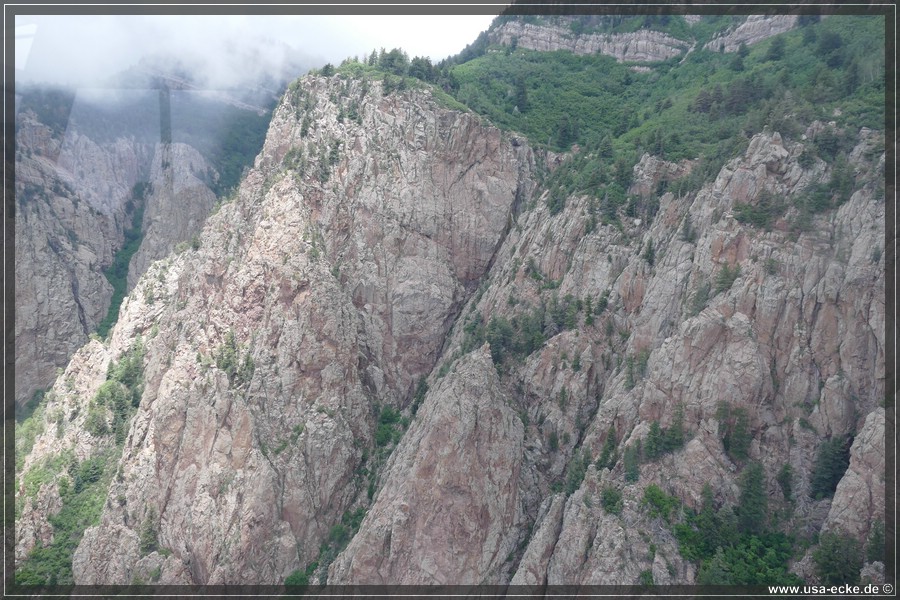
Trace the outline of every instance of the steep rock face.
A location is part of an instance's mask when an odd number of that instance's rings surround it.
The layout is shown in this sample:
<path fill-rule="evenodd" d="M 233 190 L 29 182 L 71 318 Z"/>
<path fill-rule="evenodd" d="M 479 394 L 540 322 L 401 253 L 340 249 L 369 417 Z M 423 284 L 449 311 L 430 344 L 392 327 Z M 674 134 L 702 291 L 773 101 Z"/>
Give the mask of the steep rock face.
<path fill-rule="evenodd" d="M 737 222 L 733 215 L 735 203 L 754 204 L 766 193 L 789 198 L 830 177 L 830 167 L 819 160 L 804 170 L 796 162 L 804 147 L 770 131 L 753 137 L 744 156 L 727 163 L 715 181 L 682 198 L 666 192 L 651 223 L 625 223 L 622 231 L 607 226 L 585 236 L 586 198 L 571 197 L 560 215 L 549 216 L 543 206 L 522 215 L 501 248 L 483 295 L 465 310 L 463 324 L 498 317 L 521 319 L 536 307 L 583 298 L 597 299 L 608 293 L 605 310 L 590 324 L 578 313 L 538 350 L 510 369 L 505 379 L 515 406 L 528 417 L 524 446 L 535 450 L 526 460 L 540 474 L 520 492 L 534 532 L 511 580 L 532 583 L 635 583 L 643 570 L 651 572 L 656 582 L 692 582 L 695 567 L 680 561 L 671 534 L 646 515 L 639 502 L 644 488 L 652 482 L 698 509 L 704 484 L 712 484 L 718 504 L 738 504 L 741 466 L 724 450 L 721 405 L 747 411 L 752 439 L 748 458 L 764 465 L 770 506 L 784 503 L 774 477 L 786 463 L 794 470 L 793 524 L 808 535 L 821 529 L 829 513 L 828 502 L 809 499 L 809 478 L 818 446 L 825 436 L 857 433 L 876 412 L 884 389 L 883 307 L 883 266 L 871 249 L 881 247 L 884 205 L 877 187 L 880 165 L 857 160 L 856 192 L 837 211 L 816 218 L 813 228 L 795 238 L 786 230 L 791 211 L 768 233 Z M 637 483 L 623 482 L 622 450 L 648 437 L 651 421 L 670 428 L 681 405 L 687 441 L 680 451 L 641 465 Z M 577 449 L 595 460 L 612 429 L 620 461 L 602 477 L 591 465 L 573 496 L 540 505 L 552 483 L 572 471 Z M 833 504 L 848 513 L 851 494 L 867 498 L 872 485 L 878 485 L 877 463 L 864 479 L 851 468 Z M 679 166 L 644 159 L 635 169 L 634 193 L 646 194 Z M 614 517 L 596 508 L 599 482 L 624 493 L 622 516 Z M 867 506 L 849 527 L 860 538 L 868 531 L 875 509 Z M 448 365 L 469 334 L 463 326 L 455 329 L 444 358 Z M 631 548 L 653 542 L 656 558 L 625 560 Z M 861 130 L 852 157 L 877 143 L 877 133 Z M 719 283 L 723 267 L 741 271 L 733 283 Z M 681 233 L 686 218 L 696 230 L 695 240 L 685 240 Z M 696 302 L 697 291 L 706 283 L 712 287 L 705 302 Z M 651 239 L 655 249 L 655 262 L 649 265 L 645 251 Z M 858 464 L 867 464 L 860 441 Z M 618 562 L 600 560 L 618 554 Z M 634 525 L 645 535 L 633 536 Z"/>
<path fill-rule="evenodd" d="M 520 515 L 517 494 L 522 459 L 523 427 L 502 391 L 487 346 L 464 357 L 427 397 L 417 415 L 416 422 L 395 451 L 385 473 L 382 488 L 353 542 L 331 567 L 328 580 L 332 583 L 391 584 L 473 584 L 497 580 L 500 567 L 515 547 Z"/>
<path fill-rule="evenodd" d="M 106 314 L 113 290 L 102 274 L 102 268 L 111 263 L 116 249 L 121 245 L 125 218 L 124 204 L 140 174 L 145 149 L 121 141 L 105 148 L 74 132 L 62 139 L 38 121 L 29 110 L 17 115 L 16 214 L 16 403 L 22 406 L 35 391 L 52 383 L 57 368 L 62 368 Z"/>
<path fill-rule="evenodd" d="M 129 290 L 133 288 L 137 281 L 153 261 L 163 258 L 170 253 L 179 242 L 189 240 L 199 233 L 216 200 L 208 176 L 212 168 L 198 151 L 189 145 L 180 143 L 158 145 L 149 169 L 150 174 L 148 180 L 152 187 L 145 210 L 142 228 L 144 238 L 139 248 L 130 261 L 127 282 Z"/>
<path fill-rule="evenodd" d="M 742 44 L 749 46 L 768 38 L 793 29 L 797 23 L 798 15 L 749 15 L 745 21 L 732 30 L 714 38 L 703 47 L 715 51 L 722 49 L 726 52 L 736 52 Z"/>
<path fill-rule="evenodd" d="M 201 583 L 280 582 L 289 572 L 315 559 L 320 542 L 365 488 L 359 469 L 373 444 L 374 404 L 401 406 L 408 401 L 415 382 L 432 368 L 454 316 L 491 263 L 518 199 L 530 191 L 531 151 L 472 116 L 437 107 L 427 91 L 384 96 L 378 83 L 312 77 L 295 87 L 275 112 L 265 146 L 235 199 L 208 220 L 195 248 L 154 264 L 127 299 L 109 344 L 124 349 L 138 333 L 148 338 L 144 394 L 123 449 L 120 472 L 110 489 L 99 527 L 88 529 L 75 556 L 74 572 L 77 583 L 126 582 L 160 565 L 163 581 Z M 158 544 L 172 555 L 135 552 L 135 536 L 147 522 L 156 524 Z M 494 568 L 492 560 L 471 565 L 472 572 Z M 352 104 L 361 122 L 341 118 Z"/>
<path fill-rule="evenodd" d="M 50 386 L 57 369 L 62 368 L 108 313 L 113 290 L 103 273 L 123 244 L 125 228 L 131 227 L 132 191 L 137 182 L 148 182 L 154 191 L 146 201 L 142 245 L 131 261 L 128 279 L 129 289 L 153 259 L 161 258 L 180 241 L 188 240 L 199 231 L 215 200 L 205 175 L 212 170 L 197 150 L 183 144 L 152 144 L 122 137 L 107 141 L 96 141 L 79 130 L 75 122 L 62 134 L 56 134 L 27 110 L 17 115 L 16 305 L 16 403 L 21 406 L 38 390 Z"/>
<path fill-rule="evenodd" d="M 795 228 L 792 200 L 831 178 L 832 166 L 817 158 L 804 168 L 798 160 L 807 144 L 765 130 L 698 191 L 657 196 L 658 184 L 681 176 L 691 168 L 646 155 L 635 168 L 631 192 L 647 207 L 640 219 L 589 228 L 590 198 L 571 196 L 555 215 L 531 180 L 532 153 L 520 140 L 436 103 L 426 90 L 385 95 L 378 82 L 309 76 L 291 88 L 274 115 L 266 145 L 235 199 L 210 218 L 194 247 L 153 264 L 126 301 L 108 347 L 92 343 L 83 381 L 69 384 L 66 400 L 84 406 L 104 377 L 106 360 L 121 356 L 140 333 L 146 341 L 145 389 L 98 527 L 88 529 L 74 557 L 76 582 L 126 583 L 153 573 L 166 583 L 275 583 L 313 561 L 343 512 L 366 506 L 366 470 L 373 469 L 373 503 L 358 532 L 327 573 L 331 583 L 641 583 L 695 583 L 697 566 L 683 559 L 665 519 L 651 515 L 642 497 L 652 483 L 696 510 L 709 483 L 717 506 L 738 504 L 740 474 L 750 460 L 762 464 L 769 507 L 806 538 L 835 527 L 864 539 L 883 504 L 878 437 L 884 425 L 884 256 L 884 219 L 882 134 L 864 129 L 855 135 L 853 193 L 840 207 L 812 216 L 809 228 Z M 819 445 L 826 436 L 854 435 L 851 464 L 833 499 L 811 500 L 809 483 Z M 411 425 L 378 477 L 380 407 L 408 409 L 416 382 L 426 376 L 431 389 L 418 409 L 405 412 Z M 653 424 L 672 428 L 680 418 L 685 444 L 626 473 L 623 455 L 651 436 Z M 766 231 L 737 221 L 741 206 L 784 197 L 784 210 Z M 725 449 L 730 411 L 745 411 L 749 441 L 744 459 Z M 49 486 L 27 510 L 32 540 L 42 537 L 41 508 L 55 505 Z M 54 456 L 53 439 L 46 432 L 36 440 L 32 462 Z M 790 465 L 794 502 L 785 499 L 775 475 Z M 152 525 L 160 550 L 142 550 L 141 535 Z M 531 325 L 543 339 L 532 348 L 520 340 Z M 617 452 L 607 465 L 596 465 L 608 441 Z M 610 491 L 621 493 L 620 507 L 611 510 L 602 499 Z M 91 453 L 110 441 L 87 439 Z"/>
<path fill-rule="evenodd" d="M 868 536 L 872 522 L 883 519 L 885 512 L 885 420 L 884 409 L 872 411 L 866 418 L 864 425 L 857 435 L 851 448 L 851 455 L 849 468 L 837 487 L 827 520 L 823 529 L 841 531 L 863 540 Z"/>
<path fill-rule="evenodd" d="M 71 464 L 81 462 L 97 455 L 109 446 L 108 440 L 97 439 L 88 432 L 85 425 L 88 414 L 82 396 L 93 397 L 104 380 L 111 353 L 98 342 L 91 340 L 74 354 L 68 365 L 49 392 L 41 434 L 37 436 L 31 449 L 24 458 L 20 473 L 25 474 L 55 459 Z M 17 520 L 15 555 L 20 562 L 38 543 L 46 547 L 53 539 L 53 529 L 48 519 L 59 512 L 62 507 L 60 492 L 61 479 L 72 480 L 69 475 L 60 473 L 41 485 L 34 496 L 28 495 L 23 476 L 16 491 L 16 504 L 22 506 L 21 515 Z"/>
<path fill-rule="evenodd" d="M 489 40 L 494 44 L 511 45 L 515 39 L 518 46 L 538 51 L 568 50 L 576 54 L 601 54 L 611 56 L 620 62 L 647 62 L 662 61 L 679 55 L 686 51 L 690 44 L 661 32 L 652 30 L 640 30 L 632 33 L 610 34 L 584 34 L 576 35 L 572 31 L 560 26 L 530 24 L 518 21 L 512 21 L 503 24 L 489 33 Z"/>

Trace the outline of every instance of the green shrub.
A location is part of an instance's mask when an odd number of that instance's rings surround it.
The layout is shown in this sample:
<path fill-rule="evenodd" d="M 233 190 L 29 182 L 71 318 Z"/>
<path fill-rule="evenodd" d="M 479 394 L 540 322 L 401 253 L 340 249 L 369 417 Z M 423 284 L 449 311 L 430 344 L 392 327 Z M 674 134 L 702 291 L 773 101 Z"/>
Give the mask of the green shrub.
<path fill-rule="evenodd" d="M 717 275 L 715 285 L 715 293 L 717 294 L 726 290 L 730 289 L 735 280 L 741 275 L 741 269 L 739 265 L 735 266 L 732 270 L 728 265 L 724 265 Z"/>
<path fill-rule="evenodd" d="M 156 509 L 151 507 L 141 527 L 139 534 L 139 540 L 141 555 L 147 555 L 159 549 L 158 536 L 158 530 L 159 524 Z"/>
<path fill-rule="evenodd" d="M 758 228 L 770 231 L 775 220 L 784 214 L 786 206 L 783 200 L 777 200 L 770 192 L 763 192 L 757 200 L 756 204 L 752 204 L 736 203 L 734 207 L 734 215 L 738 222 L 748 224 Z"/>
<path fill-rule="evenodd" d="M 662 517 L 666 522 L 670 521 L 673 510 L 679 506 L 680 501 L 676 498 L 667 494 L 655 484 L 650 484 L 645 488 L 642 500 L 641 505 L 647 507 L 651 517 Z"/>
<path fill-rule="evenodd" d="M 109 427 L 107 419 L 107 410 L 103 407 L 98 405 L 94 402 L 90 402 L 88 409 L 88 413 L 84 425 L 86 431 L 95 437 L 101 437 L 109 433 Z"/>
<path fill-rule="evenodd" d="M 617 515 L 621 514 L 623 507 L 623 499 L 621 491 L 607 485 L 601 492 L 601 505 L 607 513 Z"/>
<path fill-rule="evenodd" d="M 587 452 L 576 451 L 570 461 L 568 468 L 565 491 L 567 495 L 571 495 L 580 487 L 586 473 L 587 468 L 590 463 L 590 454 Z"/>
<path fill-rule="evenodd" d="M 743 461 L 747 459 L 752 439 L 747 412 L 743 407 L 732 408 L 728 403 L 721 403 L 717 410 L 717 419 L 719 420 L 724 449 L 731 459 L 737 462 Z"/>
<path fill-rule="evenodd" d="M 845 584 L 854 585 L 859 583 L 860 573 L 863 563 L 863 555 L 860 543 L 853 537 L 845 534 L 833 532 L 826 532 L 820 536 L 819 544 L 812 554 L 816 569 L 816 573 L 822 583 L 829 586 Z"/>

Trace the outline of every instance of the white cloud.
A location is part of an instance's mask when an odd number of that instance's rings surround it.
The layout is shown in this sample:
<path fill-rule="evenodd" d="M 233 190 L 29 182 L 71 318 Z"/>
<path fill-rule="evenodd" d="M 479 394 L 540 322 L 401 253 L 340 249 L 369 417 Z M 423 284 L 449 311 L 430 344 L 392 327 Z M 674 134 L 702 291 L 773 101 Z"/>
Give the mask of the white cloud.
<path fill-rule="evenodd" d="M 108 77 L 135 64 L 143 56 L 158 54 L 174 55 L 189 64 L 203 64 L 203 72 L 212 81 L 225 85 L 232 83 L 249 56 L 257 68 L 267 64 L 278 64 L 299 53 L 308 57 L 307 64 L 336 63 L 349 56 L 361 56 L 375 49 L 401 47 L 411 56 L 428 56 L 435 62 L 460 51 L 490 25 L 493 15 L 470 16 L 354 15 L 340 16 L 264 15 L 197 15 L 183 16 L 161 15 L 88 15 L 78 16 L 16 15 L 16 28 L 33 27 L 33 37 L 17 40 L 17 77 L 17 81 L 40 81 L 82 86 L 97 85 Z M 19 61 L 19 48 L 28 61 Z M 31 40 L 30 53 L 23 45 Z"/>

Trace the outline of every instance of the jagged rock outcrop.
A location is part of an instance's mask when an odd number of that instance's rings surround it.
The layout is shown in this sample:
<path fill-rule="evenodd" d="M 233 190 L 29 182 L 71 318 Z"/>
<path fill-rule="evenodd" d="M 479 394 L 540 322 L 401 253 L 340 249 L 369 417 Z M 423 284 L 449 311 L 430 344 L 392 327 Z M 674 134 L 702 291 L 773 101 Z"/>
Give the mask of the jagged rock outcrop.
<path fill-rule="evenodd" d="M 114 252 L 122 243 L 125 217 L 124 204 L 134 183 L 140 177 L 141 165 L 146 157 L 145 149 L 121 140 L 109 146 L 102 146 L 73 131 L 61 138 L 37 120 L 30 111 L 17 114 L 16 194 L 17 198 L 16 225 L 16 403 L 21 406 L 39 389 L 45 388 L 52 382 L 58 368 L 62 368 L 106 314 L 113 290 L 103 275 L 102 268 L 112 262 Z"/>
<path fill-rule="evenodd" d="M 416 421 L 394 453 L 384 475 L 382 489 L 364 521 L 360 533 L 330 569 L 329 583 L 446 585 L 471 584 L 497 580 L 500 568 L 517 545 L 521 514 L 517 496 L 523 452 L 523 427 L 502 389 L 487 345 L 463 358 L 449 374 L 438 383 L 419 409 Z"/>
<path fill-rule="evenodd" d="M 118 476 L 111 482 L 100 525 L 86 531 L 73 564 L 76 583 L 128 583 L 158 568 L 161 583 L 281 582 L 289 572 L 315 559 L 319 543 L 366 487 L 360 473 L 373 442 L 375 405 L 403 407 L 420 377 L 430 372 L 454 317 L 489 267 L 519 199 L 530 195 L 531 150 L 471 115 L 441 108 L 426 90 L 384 96 L 379 83 L 310 77 L 292 91 L 274 114 L 265 147 L 236 197 L 208 221 L 196 245 L 151 266 L 125 302 L 109 343 L 112 357 L 126 351 L 140 334 L 146 345 L 145 391 L 124 446 Z M 161 554 L 144 555 L 134 541 L 147 523 L 153 523 Z M 472 564 L 472 573 L 496 568 L 495 559 Z M 34 461 L 53 453 L 41 442 L 35 444 Z M 352 102 L 361 122 L 340 118 Z M 77 397 L 86 405 L 92 392 L 76 388 Z M 509 426 L 510 412 L 496 406 L 505 426 Z M 510 541 L 501 539 L 496 551 L 508 554 Z M 94 374 L 102 381 L 105 365 Z"/>
<path fill-rule="evenodd" d="M 715 51 L 736 52 L 742 44 L 749 46 L 781 33 L 791 30 L 797 25 L 798 15 L 749 15 L 745 21 L 732 30 L 715 37 L 703 47 Z"/>
<path fill-rule="evenodd" d="M 786 463 L 794 472 L 794 516 L 799 527 L 819 531 L 828 516 L 827 502 L 809 499 L 808 479 L 822 437 L 869 430 L 883 392 L 883 270 L 871 253 L 881 242 L 884 205 L 877 188 L 878 167 L 859 168 L 860 178 L 849 201 L 796 240 L 786 231 L 765 232 L 737 222 L 732 213 L 736 203 L 754 204 L 765 192 L 789 198 L 830 176 L 829 167 L 819 161 L 803 169 L 796 163 L 803 147 L 772 132 L 754 136 L 745 155 L 726 164 L 715 181 L 682 198 L 666 192 L 651 223 L 626 223 L 623 233 L 609 226 L 584 235 L 585 199 L 570 197 L 562 213 L 551 217 L 542 206 L 522 216 L 499 251 L 486 291 L 462 314 L 519 318 L 550 298 L 542 281 L 552 281 L 556 298 L 598 298 L 608 292 L 608 306 L 592 325 L 559 332 L 506 376 L 514 405 L 528 416 L 524 446 L 536 450 L 526 459 L 540 474 L 520 491 L 534 532 L 511 580 L 520 583 L 635 583 L 644 570 L 658 582 L 692 582 L 696 574 L 692 565 L 680 562 L 671 534 L 643 512 L 639 502 L 643 488 L 653 482 L 697 509 L 706 483 L 713 485 L 718 503 L 738 504 L 740 467 L 723 449 L 722 402 L 747 412 L 753 437 L 749 459 L 763 463 L 770 503 L 780 502 L 775 476 Z M 598 485 L 622 487 L 623 463 L 602 477 L 590 466 L 580 487 L 564 502 L 559 496 L 548 508 L 545 489 L 570 471 L 579 446 L 596 459 L 611 428 L 617 434 L 619 449 L 646 438 L 652 421 L 671 427 L 677 406 L 682 406 L 687 437 L 684 449 L 641 466 L 638 483 L 624 486 L 624 505 L 620 518 L 596 508 Z M 635 185 L 650 188 L 678 166 L 645 160 L 635 170 Z M 734 282 L 713 291 L 701 306 L 694 298 L 704 282 L 715 286 L 725 265 L 741 272 Z M 625 555 L 641 541 L 658 549 L 650 563 Z M 444 356 L 448 364 L 468 333 L 458 327 Z M 867 498 L 870 483 L 861 487 L 852 468 L 842 484 Z M 859 513 L 859 536 L 871 525 L 875 508 Z M 695 239 L 682 239 L 685 218 L 697 229 Z M 874 133 L 862 130 L 857 145 L 871 148 Z M 847 510 L 850 493 L 839 493 L 833 502 Z M 652 239 L 657 259 L 648 265 L 645 250 Z M 862 469 L 877 479 L 878 464 Z M 633 536 L 636 523 L 646 536 Z"/>
<path fill-rule="evenodd" d="M 129 289 L 153 260 L 164 257 L 179 242 L 191 239 L 200 229 L 215 200 L 208 179 L 213 170 L 196 150 L 184 144 L 154 144 L 132 138 L 94 139 L 79 129 L 76 116 L 62 135 L 38 121 L 33 112 L 25 110 L 17 114 L 16 314 L 16 403 L 21 407 L 36 391 L 48 387 L 57 373 L 106 316 L 114 290 L 102 272 L 112 263 L 116 252 L 122 247 L 125 230 L 131 227 L 131 214 L 136 208 L 133 192 L 136 183 L 149 183 L 153 193 L 146 199 L 142 243 L 131 262 L 128 278 Z"/>
<path fill-rule="evenodd" d="M 274 114 L 265 146 L 234 199 L 209 218 L 195 243 L 151 265 L 125 302 L 107 347 L 97 341 L 83 349 L 56 386 L 46 416 L 86 406 L 108 370 L 141 336 L 146 349 L 143 396 L 126 437 L 98 526 L 87 529 L 74 558 L 75 581 L 87 584 L 154 579 L 160 583 L 275 583 L 323 557 L 335 562 L 310 570 L 314 583 L 687 584 L 697 583 L 698 565 L 684 558 L 666 517 L 652 513 L 645 498 L 652 484 L 687 508 L 700 509 L 707 484 L 716 508 L 740 503 L 742 473 L 750 462 L 761 465 L 769 510 L 805 538 L 836 528 L 864 540 L 883 509 L 884 275 L 883 134 L 866 129 L 851 133 L 852 194 L 803 222 L 794 201 L 831 178 L 835 165 L 803 154 L 817 133 L 835 125 L 815 122 L 799 141 L 767 129 L 751 138 L 744 153 L 726 162 L 714 179 L 675 195 L 659 186 L 686 176 L 693 166 L 646 155 L 635 165 L 631 190 L 640 217 L 603 225 L 591 220 L 596 199 L 574 195 L 552 214 L 533 178 L 534 164 L 573 159 L 535 155 L 523 141 L 470 115 L 442 107 L 427 88 L 385 93 L 381 82 L 337 76 L 307 76 L 291 86 Z M 811 476 L 824 438 L 853 435 L 850 465 L 832 498 L 810 498 Z M 53 434 L 83 459 L 111 445 L 109 437 L 88 437 L 77 415 L 56 434 L 49 419 L 28 460 L 35 465 L 58 452 Z M 627 470 L 624 456 L 648 445 L 655 428 L 681 431 L 681 442 Z M 46 534 L 39 510 L 55 510 L 50 483 L 26 507 L 31 540 Z M 346 548 L 328 547 L 356 509 L 369 509 Z M 767 225 L 745 223 L 744 210 L 781 200 Z M 725 441 L 741 413 L 747 444 L 740 455 Z M 810 573 L 810 553 L 792 569 Z"/>
<path fill-rule="evenodd" d="M 662 61 L 682 54 L 690 47 L 690 43 L 655 30 L 645 29 L 630 33 L 604 34 L 576 34 L 563 26 L 555 25 L 538 25 L 515 21 L 510 21 L 502 24 L 489 32 L 488 37 L 492 44 L 511 45 L 514 40 L 517 45 L 531 50 L 546 51 L 567 50 L 577 54 L 601 54 L 611 56 L 620 62 L 649 62 Z"/>
<path fill-rule="evenodd" d="M 851 452 L 849 468 L 838 485 L 823 529 L 841 531 L 861 540 L 867 539 L 873 522 L 884 519 L 885 511 L 885 418 L 884 409 L 877 409 L 868 414 L 861 429 L 855 437 Z"/>

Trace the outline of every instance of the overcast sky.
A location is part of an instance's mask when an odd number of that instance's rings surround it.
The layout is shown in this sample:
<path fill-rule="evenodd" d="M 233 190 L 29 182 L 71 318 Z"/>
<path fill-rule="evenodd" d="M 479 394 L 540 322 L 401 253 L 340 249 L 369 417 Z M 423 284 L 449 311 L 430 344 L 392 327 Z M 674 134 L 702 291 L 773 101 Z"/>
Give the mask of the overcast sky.
<path fill-rule="evenodd" d="M 289 55 L 304 54 L 315 63 L 338 62 L 349 56 L 361 56 L 377 48 L 402 48 L 411 56 L 429 56 L 434 62 L 459 52 L 487 28 L 495 15 L 441 16 L 381 15 L 355 16 L 306 16 L 290 15 L 268 16 L 235 15 L 149 16 L 98 15 L 94 16 L 38 16 L 16 15 L 16 81 L 33 81 L 85 86 L 101 84 L 104 79 L 134 64 L 143 56 L 166 53 L 193 63 L 202 61 L 212 81 L 227 86 L 237 70 L 234 56 L 256 54 L 258 63 L 282 61 Z M 497 5 L 495 14 L 504 7 Z"/>

